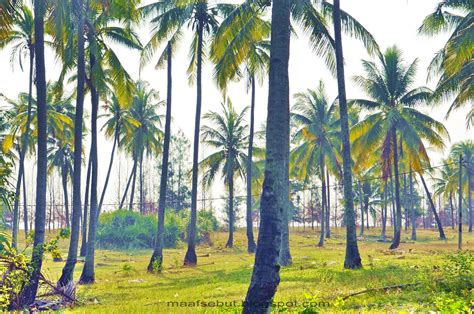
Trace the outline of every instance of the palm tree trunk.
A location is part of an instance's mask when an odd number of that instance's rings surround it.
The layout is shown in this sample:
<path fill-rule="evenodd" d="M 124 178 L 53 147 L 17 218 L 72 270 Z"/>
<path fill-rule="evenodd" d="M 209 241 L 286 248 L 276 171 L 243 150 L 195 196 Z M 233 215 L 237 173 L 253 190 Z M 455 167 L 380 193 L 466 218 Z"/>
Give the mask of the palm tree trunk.
<path fill-rule="evenodd" d="M 68 180 L 68 174 L 67 169 L 63 162 L 61 166 L 61 172 L 62 184 L 64 200 L 65 216 L 66 224 L 66 228 L 70 228 L 70 217 L 69 213 L 68 186 L 67 188 Z"/>
<path fill-rule="evenodd" d="M 147 269 L 150 272 L 156 270 L 157 265 L 160 271 L 163 261 L 163 255 L 165 230 L 164 226 L 166 203 L 166 198 L 168 179 L 169 157 L 169 151 L 171 135 L 171 124 L 172 102 L 172 47 L 170 42 L 168 42 L 167 49 L 167 99 L 165 128 L 163 148 L 162 165 L 160 183 L 160 192 L 158 210 L 158 221 L 157 232 L 154 250 Z"/>
<path fill-rule="evenodd" d="M 24 204 L 23 213 L 24 219 L 23 217 L 24 224 L 25 240 L 28 236 L 29 229 L 28 226 L 28 208 L 27 199 L 26 180 L 25 173 L 23 170 L 22 178 L 22 182 L 23 188 L 22 186 L 23 194 L 23 202 Z"/>
<path fill-rule="evenodd" d="M 330 178 L 328 169 L 326 169 L 326 174 L 327 198 L 327 206 L 326 225 L 326 231 L 325 229 L 326 234 L 326 238 L 330 238 L 331 234 L 330 229 L 330 188 Z"/>
<path fill-rule="evenodd" d="M 251 82 L 251 105 L 250 120 L 249 141 L 248 145 L 247 166 L 247 180 L 246 211 L 246 232 L 248 245 L 247 247 L 248 253 L 255 253 L 256 245 L 254 239 L 253 229 L 252 208 L 252 171 L 253 145 L 254 135 L 255 113 L 255 77 L 253 76 L 250 78 Z"/>
<path fill-rule="evenodd" d="M 453 193 L 451 190 L 449 193 L 449 200 L 451 215 L 451 224 L 453 231 L 455 227 L 454 228 L 455 223 L 454 212 Z"/>
<path fill-rule="evenodd" d="M 363 194 L 362 185 L 359 178 L 358 183 L 359 195 L 359 199 L 361 215 L 361 221 L 359 237 L 364 235 L 364 217 L 363 198 Z"/>
<path fill-rule="evenodd" d="M 111 153 L 109 165 L 104 185 L 101 195 L 98 208 L 98 212 L 100 213 L 103 203 L 108 185 L 112 168 L 114 160 L 116 147 L 118 145 L 119 139 L 119 129 L 116 129 L 115 132 L 114 141 Z"/>
<path fill-rule="evenodd" d="M 283 209 L 282 214 L 281 240 L 281 244 L 279 256 L 279 262 L 281 266 L 287 266 L 292 264 L 292 259 L 290 250 L 289 231 L 289 212 L 291 203 L 289 197 L 290 193 L 289 178 L 289 174 L 287 171 L 285 180 L 286 184 L 285 191 L 285 195 L 287 195 L 286 200 L 286 205 Z M 289 161 L 289 145 L 287 151 L 285 152 L 285 156 L 288 156 Z"/>
<path fill-rule="evenodd" d="M 398 150 L 396 129 L 394 127 L 391 131 L 393 154 L 395 187 L 395 207 L 396 211 L 395 215 L 396 215 L 394 227 L 394 237 L 390 249 L 395 249 L 399 247 L 401 236 L 401 225 L 402 217 L 400 199 L 400 190 L 399 173 L 398 154 Z"/>
<path fill-rule="evenodd" d="M 229 213 L 228 217 L 229 221 L 229 234 L 228 239 L 226 244 L 226 248 L 233 248 L 233 244 L 234 222 L 234 178 L 233 167 L 232 165 L 228 168 L 230 168 L 228 176 L 229 178 L 229 186 L 228 184 L 229 192 L 229 196 L 228 203 Z M 231 156 L 228 158 L 232 158 Z"/>
<path fill-rule="evenodd" d="M 383 241 L 387 240 L 386 239 L 386 228 L 388 211 L 387 196 L 387 192 L 386 187 L 383 192 L 383 199 L 382 218 L 382 225 L 381 236 Z"/>
<path fill-rule="evenodd" d="M 472 198 L 472 191 L 471 193 L 472 188 L 471 175 L 470 171 L 467 171 L 468 177 L 468 199 L 469 217 L 469 227 L 468 232 L 471 233 L 472 233 L 473 229 L 473 217 Z"/>
<path fill-rule="evenodd" d="M 429 191 L 425 181 L 424 178 L 420 172 L 419 175 L 423 185 L 431 207 L 435 220 L 436 221 L 439 233 L 439 236 L 441 240 L 446 240 L 446 236 L 445 236 L 443 228 L 439 217 L 432 199 L 431 194 Z"/>
<path fill-rule="evenodd" d="M 360 254 L 358 248 L 357 241 L 355 217 L 352 184 L 352 166 L 351 151 L 349 137 L 349 128 L 347 108 L 347 103 L 345 86 L 344 63 L 341 29 L 340 0 L 334 0 L 333 16 L 335 40 L 336 60 L 337 76 L 339 96 L 339 103 L 341 127 L 343 170 L 344 195 L 345 203 L 345 212 L 344 214 L 346 226 L 346 251 L 344 267 L 350 269 L 356 269 L 362 267 Z"/>
<path fill-rule="evenodd" d="M 120 203 L 119 205 L 119 209 L 122 209 L 126 199 L 127 194 L 128 196 L 128 191 L 134 175 L 136 167 L 137 167 L 137 162 L 136 158 L 134 158 L 134 162 L 132 168 L 129 178 L 127 182 L 125 190 Z"/>
<path fill-rule="evenodd" d="M 458 189 L 459 187 L 458 194 L 458 245 L 459 252 L 462 248 L 462 176 L 463 178 L 462 172 L 463 164 L 463 160 L 462 153 L 459 158 L 459 180 Z"/>
<path fill-rule="evenodd" d="M 413 200 L 414 200 L 413 195 L 414 197 L 413 180 L 412 168 L 410 167 L 409 179 L 410 191 L 410 200 L 409 202 L 411 210 L 412 229 L 411 240 L 415 240 L 414 241 L 417 239 L 416 232 L 416 215 L 415 208 Z"/>
<path fill-rule="evenodd" d="M 87 218 L 88 212 L 89 198 L 90 188 L 91 170 L 92 164 L 91 153 L 89 153 L 89 160 L 87 169 L 86 184 L 85 192 L 84 209 L 82 219 L 82 232 L 81 230 L 82 238 L 80 252 L 80 257 L 85 257 L 87 253 Z"/>
<path fill-rule="evenodd" d="M 272 15 L 269 81 L 268 112 L 266 129 L 266 151 L 265 174 L 260 205 L 260 217 L 258 241 L 251 281 L 243 307 L 243 314 L 258 313 L 266 313 L 269 309 L 280 280 L 279 272 L 280 268 L 279 262 L 281 241 L 282 213 L 288 204 L 288 172 L 289 160 L 287 152 L 289 148 L 289 81 L 288 72 L 290 29 L 290 0 L 282 0 L 273 2 Z"/>
<path fill-rule="evenodd" d="M 144 206 L 143 208 L 144 197 L 143 184 L 144 186 L 143 169 L 143 151 L 140 158 L 140 159 L 139 180 L 140 186 L 139 194 L 140 192 L 139 198 L 139 202 L 140 202 L 139 206 L 139 210 L 141 214 L 144 214 Z"/>
<path fill-rule="evenodd" d="M 186 254 L 184 260 L 184 265 L 189 266 L 193 266 L 197 265 L 197 257 L 195 248 L 196 244 L 197 213 L 198 173 L 199 151 L 200 126 L 201 118 L 202 92 L 202 64 L 204 21 L 200 18 L 197 27 L 198 36 L 197 59 L 196 95 L 197 93 L 196 104 L 195 123 L 193 147 L 192 187 L 191 196 L 191 215 L 188 230 L 188 245 Z"/>
<path fill-rule="evenodd" d="M 91 116 L 91 158 L 92 162 L 91 175 L 91 192 L 90 190 L 91 198 L 90 207 L 89 228 L 87 246 L 87 251 L 83 270 L 79 282 L 83 284 L 93 283 L 95 280 L 94 264 L 95 254 L 95 247 L 96 229 L 98 221 L 98 201 L 97 194 L 98 172 L 97 130 L 97 122 L 99 102 L 99 94 L 94 84 L 95 82 L 92 72 L 91 74 L 91 101 L 92 105 Z M 90 61 L 91 69 L 93 69 L 96 62 L 95 56 L 92 52 L 90 55 Z M 88 33 L 89 39 L 92 43 L 92 35 L 91 32 Z"/>
<path fill-rule="evenodd" d="M 408 186 L 406 176 L 406 174 L 403 174 L 403 192 L 405 200 L 404 205 L 405 224 L 405 231 L 409 230 L 408 229 L 408 210 L 409 204 L 407 200 L 408 198 Z"/>
<path fill-rule="evenodd" d="M 43 250 L 39 248 L 44 244 L 45 230 L 46 194 L 47 178 L 47 130 L 46 77 L 44 49 L 44 17 L 46 9 L 46 4 L 44 0 L 34 0 L 34 8 L 35 50 L 37 102 L 37 171 L 36 194 L 35 226 L 34 241 L 34 246 L 32 256 L 30 280 L 22 291 L 19 303 L 21 307 L 25 307 L 34 302 L 37 293 L 43 257 Z"/>
<path fill-rule="evenodd" d="M 326 223 L 327 208 L 326 193 L 326 189 L 325 170 L 324 159 L 320 158 L 321 179 L 322 185 L 321 189 L 322 189 L 321 211 L 321 226 L 320 237 L 319 242 L 317 246 L 320 247 L 324 246 L 325 229 L 327 228 Z"/>
<path fill-rule="evenodd" d="M 139 160 L 138 162 L 138 158 L 134 167 L 132 183 L 131 190 L 130 198 L 129 203 L 129 211 L 133 211 L 134 198 L 136 182 L 137 171 Z"/>

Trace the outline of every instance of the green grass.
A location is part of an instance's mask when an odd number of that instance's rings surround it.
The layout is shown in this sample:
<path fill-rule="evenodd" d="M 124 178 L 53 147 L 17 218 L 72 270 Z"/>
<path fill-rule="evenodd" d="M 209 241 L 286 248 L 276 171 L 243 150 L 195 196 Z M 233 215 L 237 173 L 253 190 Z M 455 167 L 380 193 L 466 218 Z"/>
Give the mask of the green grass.
<path fill-rule="evenodd" d="M 444 254 L 456 251 L 456 233 L 450 228 L 446 228 L 448 241 L 438 241 L 436 230 L 418 230 L 418 242 L 409 241 L 410 231 L 402 233 L 400 249 L 393 252 L 387 250 L 389 243 L 378 242 L 379 229 L 369 229 L 366 238 L 358 242 L 365 268 L 353 271 L 343 269 L 345 242 L 343 229 L 333 230 L 331 239 L 327 240 L 324 248 L 315 247 L 319 236 L 317 230 L 291 231 L 291 249 L 294 265 L 281 269 L 281 282 L 275 298 L 276 302 L 308 301 L 329 302 L 329 307 L 320 306 L 319 311 L 323 312 L 368 310 L 377 312 L 390 310 L 405 311 L 430 310 L 429 293 L 420 287 L 369 293 L 349 298 L 342 304 L 337 298 L 365 289 L 417 281 L 422 271 L 442 264 Z M 100 250 L 96 251 L 96 284 L 78 287 L 78 297 L 82 304 L 66 311 L 86 313 L 200 313 L 238 312 L 239 308 L 221 307 L 170 307 L 167 302 L 217 301 L 241 303 L 245 296 L 250 279 L 255 256 L 246 253 L 245 232 L 239 231 L 236 236 L 235 249 L 224 249 L 226 233 L 213 234 L 213 247 L 198 247 L 198 268 L 183 268 L 182 264 L 185 248 L 165 250 L 164 271 L 160 274 L 148 274 L 146 268 L 151 251 L 129 251 L 125 252 Z M 47 256 L 43 270 L 51 280 L 58 280 L 63 263 L 55 263 Z M 464 248 L 472 251 L 474 247 L 474 235 L 464 233 Z M 64 258 L 66 254 L 67 241 L 63 239 L 60 244 Z M 82 267 L 82 262 L 76 266 L 75 279 L 79 277 Z"/>

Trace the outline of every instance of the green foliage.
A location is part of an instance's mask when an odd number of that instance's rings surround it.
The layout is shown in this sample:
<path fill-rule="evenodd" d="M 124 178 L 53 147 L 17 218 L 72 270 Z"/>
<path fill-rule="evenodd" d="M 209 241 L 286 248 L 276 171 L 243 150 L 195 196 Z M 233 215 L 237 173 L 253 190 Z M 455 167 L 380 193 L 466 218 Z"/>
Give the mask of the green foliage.
<path fill-rule="evenodd" d="M 100 214 L 97 232 L 97 243 L 98 247 L 108 249 L 140 249 L 153 248 L 157 230 L 157 220 L 156 216 L 146 215 L 142 215 L 136 212 L 121 210 Z M 189 218 L 188 211 L 182 211 L 178 213 L 168 211 L 165 216 L 165 231 L 164 242 L 165 248 L 176 248 L 185 236 L 185 229 L 188 224 Z M 210 233 L 217 230 L 218 226 L 217 219 L 209 212 L 201 211 L 198 215 L 198 241 L 204 238 L 208 238 Z"/>

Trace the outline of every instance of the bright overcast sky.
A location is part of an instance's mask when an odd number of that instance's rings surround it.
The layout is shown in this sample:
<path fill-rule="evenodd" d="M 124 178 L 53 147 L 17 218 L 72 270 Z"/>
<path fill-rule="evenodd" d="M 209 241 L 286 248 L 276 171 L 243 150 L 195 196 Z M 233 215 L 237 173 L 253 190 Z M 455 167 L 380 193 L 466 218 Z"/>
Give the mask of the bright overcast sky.
<path fill-rule="evenodd" d="M 343 10 L 347 11 L 360 21 L 374 36 L 383 50 L 388 47 L 395 44 L 403 50 L 405 59 L 410 62 L 416 58 L 420 59 L 417 77 L 414 87 L 424 85 L 434 88 L 435 82 L 426 82 L 426 69 L 435 52 L 440 49 L 447 36 L 431 38 L 418 35 L 417 30 L 425 16 L 433 11 L 439 0 L 343 0 L 341 5 Z M 299 38 L 292 38 L 290 58 L 290 90 L 291 94 L 315 87 L 319 80 L 323 79 L 326 84 L 328 94 L 332 99 L 337 93 L 336 82 L 319 58 L 310 50 L 304 35 L 299 33 Z M 188 63 L 189 38 L 185 37 L 173 59 L 173 132 L 182 129 L 190 140 L 193 135 L 195 103 L 195 88 L 188 85 L 186 70 Z M 18 66 L 12 70 L 9 61 L 10 50 L 0 52 L 0 92 L 13 99 L 19 92 L 27 91 L 27 71 L 21 72 Z M 351 76 L 361 73 L 360 60 L 369 58 L 362 45 L 346 37 L 343 42 L 346 66 L 346 82 L 348 98 L 363 97 L 363 93 L 352 83 Z M 203 112 L 219 109 L 222 98 L 212 79 L 212 67 L 209 62 L 204 65 L 203 86 Z M 466 130 L 465 125 L 466 109 L 452 114 L 450 118 L 444 122 L 450 134 L 452 141 L 458 141 L 474 137 L 474 130 Z M 166 87 L 166 72 L 162 70 L 156 71 L 152 63 L 142 71 L 141 79 L 149 81 L 151 86 L 165 97 Z M 136 80 L 138 76 L 139 53 L 119 49 L 119 56 L 127 69 Z M 244 83 L 236 83 L 230 87 L 230 96 L 234 104 L 239 108 L 249 105 L 249 96 L 246 92 Z M 266 81 L 257 91 L 257 102 L 256 117 L 258 126 L 265 120 L 268 84 Z M 99 147 L 100 160 L 100 187 L 104 178 L 112 143 L 101 138 Z M 59 67 L 50 53 L 47 59 L 47 80 L 57 79 Z M 439 120 L 444 120 L 448 104 L 441 104 L 435 108 L 423 109 Z M 149 38 L 149 25 L 142 25 L 138 31 L 144 42 Z M 434 163 L 439 162 L 439 153 L 433 154 Z M 91 101 L 87 97 L 85 105 L 89 111 Z M 114 194 L 116 182 L 112 182 L 112 186 L 109 191 Z M 117 196 L 111 195 L 107 201 L 115 202 Z M 113 175 L 111 180 L 116 180 Z"/>

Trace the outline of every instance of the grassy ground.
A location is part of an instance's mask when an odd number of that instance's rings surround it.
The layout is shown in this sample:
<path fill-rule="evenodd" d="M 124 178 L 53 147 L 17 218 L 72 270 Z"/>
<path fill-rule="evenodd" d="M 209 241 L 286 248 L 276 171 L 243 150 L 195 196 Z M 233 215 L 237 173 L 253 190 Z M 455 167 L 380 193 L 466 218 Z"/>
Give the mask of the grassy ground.
<path fill-rule="evenodd" d="M 369 229 L 366 237 L 359 242 L 364 268 L 356 271 L 343 270 L 344 248 L 344 229 L 333 230 L 332 238 L 327 240 L 324 248 L 317 248 L 318 232 L 309 230 L 305 232 L 292 230 L 291 236 L 292 266 L 281 268 L 281 282 L 274 302 L 290 302 L 286 309 L 292 313 L 296 301 L 300 310 L 303 302 L 309 302 L 320 312 L 333 312 L 342 310 L 357 311 L 363 309 L 371 311 L 425 311 L 431 307 L 428 293 L 421 287 L 374 292 L 352 297 L 342 303 L 340 297 L 366 289 L 392 285 L 416 282 L 423 270 L 434 268 L 443 263 L 443 256 L 447 253 L 456 251 L 456 233 L 450 228 L 446 228 L 448 241 L 438 241 L 436 230 L 419 230 L 417 243 L 409 240 L 409 231 L 402 234 L 402 242 L 399 250 L 392 252 L 387 250 L 389 243 L 378 242 L 379 230 Z M 218 302 L 235 302 L 238 306 L 245 297 L 252 271 L 254 256 L 246 253 L 245 233 L 238 231 L 236 238 L 236 248 L 224 249 L 226 233 L 217 233 L 212 236 L 213 247 L 198 247 L 198 268 L 182 268 L 184 248 L 165 250 L 164 271 L 160 274 L 149 274 L 145 271 L 151 252 L 147 251 L 121 252 L 100 250 L 96 251 L 96 284 L 78 287 L 78 294 L 81 304 L 67 311 L 85 313 L 198 313 L 239 312 L 239 308 L 231 306 L 216 307 L 193 306 L 193 301 Z M 43 271 L 53 280 L 58 279 L 63 263 L 55 263 L 48 257 Z M 474 235 L 464 234 L 464 249 L 474 250 Z M 187 302 L 187 307 L 177 307 L 168 302 Z M 75 278 L 79 277 L 82 267 L 82 261 L 76 268 Z M 60 244 L 65 257 L 67 243 L 64 239 Z M 285 307 L 279 307 L 281 313 Z"/>

